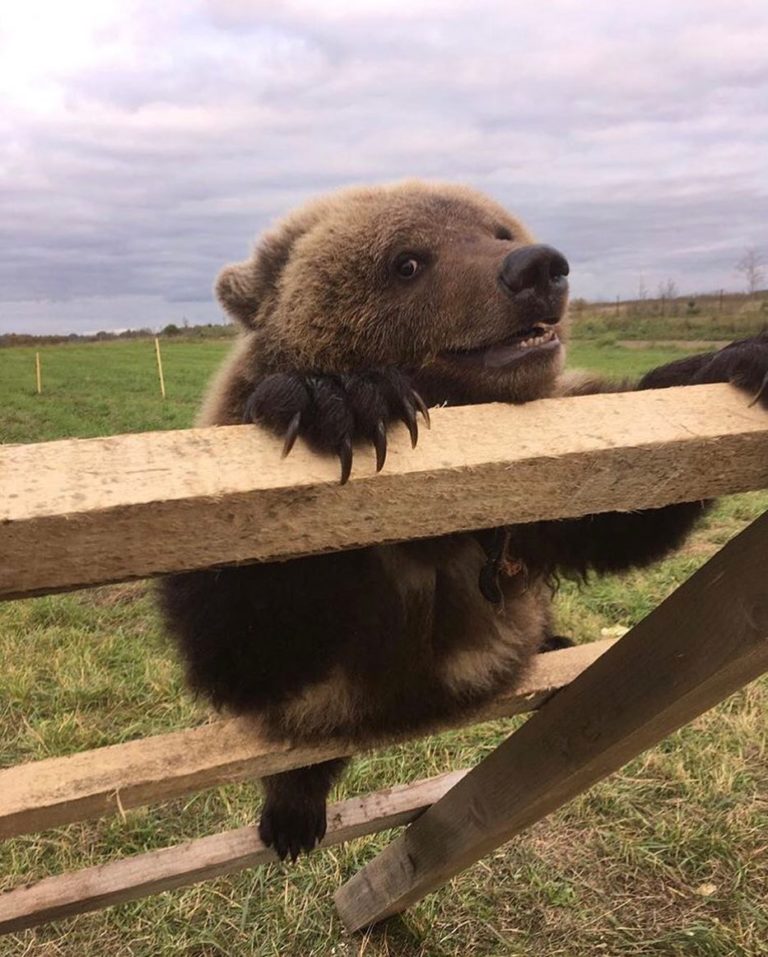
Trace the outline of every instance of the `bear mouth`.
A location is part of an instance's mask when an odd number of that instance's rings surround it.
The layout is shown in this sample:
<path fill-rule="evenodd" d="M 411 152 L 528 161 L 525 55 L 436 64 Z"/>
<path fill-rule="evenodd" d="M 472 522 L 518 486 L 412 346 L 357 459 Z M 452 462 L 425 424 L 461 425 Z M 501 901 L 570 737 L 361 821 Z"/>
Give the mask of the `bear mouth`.
<path fill-rule="evenodd" d="M 479 365 L 488 369 L 502 369 L 518 363 L 532 356 L 554 351 L 559 349 L 561 344 L 558 334 L 558 322 L 538 323 L 522 330 L 498 342 L 466 350 L 457 350 L 444 353 L 444 357 L 466 364 Z"/>

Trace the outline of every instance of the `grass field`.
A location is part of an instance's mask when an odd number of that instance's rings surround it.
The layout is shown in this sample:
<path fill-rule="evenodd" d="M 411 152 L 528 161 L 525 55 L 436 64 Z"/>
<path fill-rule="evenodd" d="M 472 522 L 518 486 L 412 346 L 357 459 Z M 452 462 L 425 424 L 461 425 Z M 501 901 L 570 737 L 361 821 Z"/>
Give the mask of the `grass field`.
<path fill-rule="evenodd" d="M 292 868 L 274 865 L 1 939 L 0 955 L 89 956 L 337 955 L 341 957 L 499 955 L 583 957 L 629 955 L 734 957 L 768 954 L 768 682 L 755 683 L 580 798 L 368 938 L 346 938 L 332 909 L 332 891 L 388 841 L 385 834 L 315 855 Z M 153 607 L 149 585 L 136 583 L 0 605 L 0 764 L 6 765 L 182 728 L 203 719 L 204 709 L 188 697 Z M 160 401 L 151 340 L 42 347 L 44 395 L 34 395 L 34 349 L 0 349 L 0 436 L 5 443 L 188 426 L 205 381 L 230 344 L 177 342 L 163 344 L 168 401 Z M 257 814 L 258 790 L 248 785 L 223 788 L 161 806 L 7 842 L 0 849 L 2 887 L 249 823 Z M 724 500 L 681 553 L 648 572 L 598 580 L 580 593 L 565 584 L 558 599 L 559 629 L 583 641 L 598 638 L 602 628 L 635 623 L 746 522 L 768 507 L 768 492 Z M 507 734 L 515 721 L 501 721 L 439 736 L 357 761 L 339 796 L 474 764 Z M 682 354 L 671 350 L 627 350 L 576 343 L 572 363 L 618 375 L 632 375 Z"/>

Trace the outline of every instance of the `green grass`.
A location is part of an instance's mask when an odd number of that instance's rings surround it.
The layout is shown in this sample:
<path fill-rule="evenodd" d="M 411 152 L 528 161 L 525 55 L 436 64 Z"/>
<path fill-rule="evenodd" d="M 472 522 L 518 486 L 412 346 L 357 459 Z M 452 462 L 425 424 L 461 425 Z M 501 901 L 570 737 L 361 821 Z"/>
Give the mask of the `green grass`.
<path fill-rule="evenodd" d="M 610 377 L 619 379 L 628 378 L 633 379 L 638 378 L 650 369 L 682 357 L 693 352 L 707 351 L 709 346 L 683 349 L 668 347 L 659 347 L 643 349 L 629 349 L 621 348 L 611 343 L 602 343 L 585 340 L 577 340 L 569 347 L 569 366 L 598 371 Z"/>
<path fill-rule="evenodd" d="M 662 311 L 660 302 L 622 303 L 617 316 L 614 304 L 588 304 L 578 300 L 571 304 L 571 314 L 577 334 L 583 338 L 605 337 L 626 340 L 728 340 L 757 334 L 768 327 L 768 299 L 761 295 L 751 298 L 737 295 L 725 298 L 721 312 L 717 296 L 702 296 L 677 302 L 671 309 L 668 302 Z"/>
<path fill-rule="evenodd" d="M 65 436 L 90 437 L 112 433 L 184 428 L 191 424 L 205 381 L 232 346 L 226 341 L 201 342 L 164 340 L 161 347 L 167 396 L 166 402 L 161 399 L 153 339 L 96 343 L 0 349 L 0 381 L 4 399 L 0 422 L 0 442 L 22 442 L 58 439 Z M 40 352 L 43 389 L 41 396 L 35 393 L 35 350 Z"/>
<path fill-rule="evenodd" d="M 475 955 L 558 957 L 637 955 L 724 957 L 768 954 L 768 685 L 764 680 L 750 686 L 471 869 L 370 937 L 347 938 L 333 912 L 332 892 L 389 840 L 384 834 L 314 855 L 293 868 L 269 866 L 0 939 L 0 955 L 119 956 L 356 955 L 369 957 Z M 203 718 L 204 710 L 185 693 L 178 665 L 165 641 L 147 584 L 134 583 L 0 605 L 0 757 L 5 765 L 186 727 Z M 42 348 L 45 393 L 34 395 L 34 350 L 0 349 L 0 435 L 13 442 L 188 426 L 202 389 L 229 343 L 164 343 L 168 401 L 159 398 L 151 341 Z M 258 791 L 252 784 L 222 788 L 160 806 L 8 841 L 0 849 L 3 887 L 250 823 L 258 812 Z M 559 628 L 583 641 L 598 638 L 602 628 L 635 623 L 743 525 L 768 507 L 768 493 L 730 497 L 715 510 L 681 553 L 646 572 L 605 578 L 580 591 L 566 583 L 558 598 Z M 500 721 L 431 738 L 358 760 L 337 797 L 473 764 L 497 744 L 517 721 Z M 571 364 L 632 376 L 682 353 L 672 350 L 634 351 L 576 343 Z"/>

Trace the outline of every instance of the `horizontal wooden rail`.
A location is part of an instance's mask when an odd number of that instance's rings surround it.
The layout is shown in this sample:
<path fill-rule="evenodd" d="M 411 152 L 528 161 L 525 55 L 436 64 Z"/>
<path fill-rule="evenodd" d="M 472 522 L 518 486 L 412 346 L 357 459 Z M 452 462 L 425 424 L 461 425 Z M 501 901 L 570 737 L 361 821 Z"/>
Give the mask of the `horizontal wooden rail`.
<path fill-rule="evenodd" d="M 520 406 L 493 405 L 434 410 L 432 432 L 424 430 L 417 449 L 411 451 L 402 428 L 395 429 L 385 470 L 376 476 L 370 450 L 359 450 L 349 485 L 339 487 L 337 463 L 298 447 L 286 461 L 280 460 L 280 442 L 256 428 L 243 426 L 0 447 L 0 596 L 14 597 L 227 563 L 277 559 L 508 523 L 650 507 L 768 486 L 768 415 L 731 386 L 714 385 L 633 393 L 545 400 Z"/>
<path fill-rule="evenodd" d="M 43 879 L 37 883 L 0 893 L 0 933 L 19 931 L 45 922 L 114 905 L 277 860 L 276 854 L 262 843 L 254 826 L 242 828 L 190 841 L 184 844 L 128 857 L 118 861 Z M 407 824 L 440 798 L 463 777 L 466 771 L 456 771 L 339 802 L 328 807 L 328 831 L 321 845 L 327 847 L 382 830 Z"/>
<path fill-rule="evenodd" d="M 117 812 L 121 808 L 126 809 L 172 798 L 225 783 L 254 778 L 352 753 L 355 749 L 346 742 L 330 739 L 317 747 L 293 746 L 265 741 L 247 721 L 237 719 L 211 723 L 194 729 L 142 739 L 67 756 L 46 759 L 0 770 L 0 837 L 6 838 Z M 500 697 L 450 726 L 454 727 L 535 710 L 556 691 L 566 686 L 613 644 L 612 639 L 539 655 L 515 692 Z M 395 744 L 395 738 L 381 744 Z"/>

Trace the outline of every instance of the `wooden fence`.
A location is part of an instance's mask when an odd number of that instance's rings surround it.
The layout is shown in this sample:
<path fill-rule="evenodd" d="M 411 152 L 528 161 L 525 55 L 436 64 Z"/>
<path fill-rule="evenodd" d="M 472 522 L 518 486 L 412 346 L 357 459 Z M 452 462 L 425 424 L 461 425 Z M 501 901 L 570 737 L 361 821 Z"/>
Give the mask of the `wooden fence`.
<path fill-rule="evenodd" d="M 657 506 L 768 487 L 768 416 L 727 385 L 551 400 L 516 407 L 494 406 L 438 410 L 415 452 L 404 436 L 393 436 L 385 472 L 376 476 L 371 455 L 358 454 L 350 484 L 338 487 L 336 464 L 301 449 L 282 462 L 279 442 L 251 427 L 232 427 L 0 447 L 0 598 L 15 598 L 232 562 L 270 560 L 503 524 Z M 768 516 L 763 516 L 728 545 L 631 632 L 617 642 L 602 642 L 542 655 L 521 685 L 463 720 L 465 724 L 536 709 L 535 715 L 477 767 L 343 801 L 331 807 L 325 846 L 413 821 L 406 831 L 337 893 L 337 906 L 348 929 L 361 928 L 405 907 L 768 668 Z M 228 720 L 65 757 L 42 760 L 0 771 L 0 838 L 119 812 L 229 782 L 246 780 L 352 752 L 347 743 L 333 739 L 313 748 L 267 743 L 245 720 Z M 19 887 L 0 895 L 0 930 L 7 931 L 133 899 L 276 859 L 250 826 Z"/>

